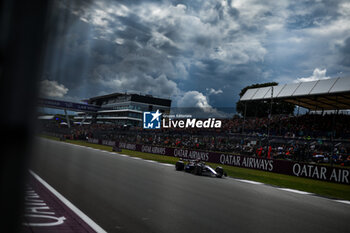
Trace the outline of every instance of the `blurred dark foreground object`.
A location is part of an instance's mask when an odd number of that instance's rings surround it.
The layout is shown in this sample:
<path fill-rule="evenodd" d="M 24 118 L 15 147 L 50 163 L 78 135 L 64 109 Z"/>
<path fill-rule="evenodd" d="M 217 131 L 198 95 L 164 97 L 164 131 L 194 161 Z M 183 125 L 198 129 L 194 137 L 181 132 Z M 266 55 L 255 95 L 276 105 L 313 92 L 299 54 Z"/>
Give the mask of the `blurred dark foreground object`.
<path fill-rule="evenodd" d="M 42 0 L 35 1 L 3 0 L 0 4 L 0 89 L 1 112 L 0 116 L 1 132 L 0 188 L 0 208 L 3 217 L 0 220 L 0 232 L 18 232 L 21 221 L 21 216 L 23 201 L 23 193 L 25 181 L 25 177 L 27 174 L 27 164 L 32 143 L 34 129 L 37 91 L 37 83 L 40 76 L 43 61 L 42 56 L 47 36 L 47 29 L 46 24 L 49 6 L 50 1 Z"/>

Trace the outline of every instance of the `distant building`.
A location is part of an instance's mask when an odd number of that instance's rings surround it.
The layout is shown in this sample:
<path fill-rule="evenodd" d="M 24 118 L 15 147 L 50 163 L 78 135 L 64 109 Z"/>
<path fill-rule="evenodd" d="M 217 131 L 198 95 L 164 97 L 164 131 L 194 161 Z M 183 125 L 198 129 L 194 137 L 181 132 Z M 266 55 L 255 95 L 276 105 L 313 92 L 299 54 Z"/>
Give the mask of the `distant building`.
<path fill-rule="evenodd" d="M 89 104 L 99 106 L 101 109 L 95 113 L 85 113 L 81 112 L 73 119 L 81 121 L 86 121 L 86 120 L 98 123 L 115 124 L 119 125 L 136 126 L 141 126 L 142 122 L 143 112 L 148 111 L 154 111 L 158 110 L 163 113 L 169 113 L 171 105 L 171 100 L 162 98 L 157 98 L 150 95 L 146 95 L 123 93 L 116 93 L 112 94 L 93 97 L 85 101 Z"/>

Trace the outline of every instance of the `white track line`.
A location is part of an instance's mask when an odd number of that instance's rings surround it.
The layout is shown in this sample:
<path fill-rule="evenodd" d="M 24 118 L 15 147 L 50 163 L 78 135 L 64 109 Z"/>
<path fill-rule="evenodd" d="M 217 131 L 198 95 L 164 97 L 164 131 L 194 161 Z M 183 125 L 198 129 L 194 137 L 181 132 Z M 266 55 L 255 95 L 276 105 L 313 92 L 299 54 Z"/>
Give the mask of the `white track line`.
<path fill-rule="evenodd" d="M 115 155 L 118 155 L 122 157 L 130 157 L 128 155 L 116 153 L 112 153 Z"/>
<path fill-rule="evenodd" d="M 350 205 L 350 201 L 344 200 L 334 200 L 337 202 Z"/>
<path fill-rule="evenodd" d="M 290 192 L 301 194 L 305 195 L 309 195 L 313 193 L 311 193 L 307 192 L 293 189 L 285 188 L 277 188 L 277 189 Z"/>
<path fill-rule="evenodd" d="M 45 181 L 35 173 L 31 170 L 28 171 L 42 184 L 52 193 L 60 200 L 69 208 L 83 220 L 94 230 L 99 233 L 105 233 L 107 232 L 98 225 L 91 219 L 80 210 L 73 204 L 57 191 Z"/>
<path fill-rule="evenodd" d="M 143 160 L 150 163 L 157 163 L 157 161 L 151 160 Z"/>
<path fill-rule="evenodd" d="M 253 184 L 257 184 L 260 185 L 264 183 L 249 180 L 237 179 L 235 179 L 241 182 Z"/>
<path fill-rule="evenodd" d="M 170 167 L 174 167 L 174 165 L 172 164 L 165 163 L 161 163 L 159 162 L 160 165 L 162 165 Z"/>

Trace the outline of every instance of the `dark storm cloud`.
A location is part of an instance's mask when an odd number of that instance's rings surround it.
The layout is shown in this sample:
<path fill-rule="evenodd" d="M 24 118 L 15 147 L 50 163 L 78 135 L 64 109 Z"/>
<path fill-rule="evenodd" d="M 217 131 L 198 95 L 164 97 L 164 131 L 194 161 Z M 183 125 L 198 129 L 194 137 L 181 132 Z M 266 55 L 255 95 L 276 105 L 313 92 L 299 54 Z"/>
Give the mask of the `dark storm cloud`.
<path fill-rule="evenodd" d="M 237 20 L 239 17 L 239 12 L 236 8 L 232 7 L 230 7 L 228 11 L 229 15 L 235 20 Z"/>
<path fill-rule="evenodd" d="M 344 46 L 341 46 L 339 50 L 340 50 L 341 55 L 340 60 L 340 64 L 347 67 L 350 67 L 350 37 L 348 37 L 345 41 Z"/>
<path fill-rule="evenodd" d="M 126 27 L 126 30 L 120 31 L 118 31 L 118 35 L 119 35 L 126 39 L 136 39 L 141 42 L 145 42 L 149 40 L 151 36 L 150 31 L 151 33 L 151 29 L 143 23 L 142 23 L 140 18 L 136 15 L 135 14 L 131 14 L 126 17 L 118 16 L 120 17 L 115 17 L 116 21 Z M 115 26 L 112 22 L 110 26 L 112 28 Z"/>
<path fill-rule="evenodd" d="M 268 1 L 264 2 L 252 0 L 218 1 L 214 0 L 200 1 L 117 1 L 99 0 L 97 1 L 60 1 L 53 17 L 59 23 L 55 28 L 47 55 L 47 63 L 43 80 L 57 81 L 57 85 L 62 84 L 68 89 L 67 96 L 76 96 L 83 99 L 94 95 L 122 91 L 134 91 L 172 98 L 174 103 L 184 103 L 186 98 L 192 97 L 205 105 L 220 106 L 234 106 L 241 88 L 252 83 L 276 81 L 281 82 L 291 82 L 297 78 L 310 76 L 317 67 L 321 70 L 327 69 L 327 75 L 333 76 L 338 72 L 349 73 L 349 51 L 350 26 L 350 6 L 344 1 Z"/>
<path fill-rule="evenodd" d="M 313 1 L 295 2 L 288 7 L 291 12 L 295 12 L 288 20 L 287 27 L 294 29 L 299 29 L 313 27 L 317 27 L 321 24 L 325 24 L 338 19 L 341 15 L 338 10 L 339 10 L 339 5 L 342 1 L 331 1 L 327 0 L 321 1 L 311 0 Z"/>

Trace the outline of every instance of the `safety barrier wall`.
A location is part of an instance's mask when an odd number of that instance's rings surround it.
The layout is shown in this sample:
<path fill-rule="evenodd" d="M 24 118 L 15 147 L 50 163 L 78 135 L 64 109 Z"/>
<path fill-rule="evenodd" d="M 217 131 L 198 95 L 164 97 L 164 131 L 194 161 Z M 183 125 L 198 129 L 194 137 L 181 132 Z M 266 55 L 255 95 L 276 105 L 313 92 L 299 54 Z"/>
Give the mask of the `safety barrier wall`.
<path fill-rule="evenodd" d="M 116 146 L 118 148 L 162 155 L 188 159 L 195 159 L 200 158 L 202 161 L 216 163 L 226 165 L 253 169 L 282 174 L 326 181 L 335 183 L 350 184 L 350 170 L 346 168 L 325 166 L 315 164 L 296 162 L 284 160 L 267 159 L 263 158 L 246 156 L 228 154 L 224 153 L 213 152 L 175 148 L 163 147 L 121 142 L 111 141 L 107 140 L 89 139 L 89 142 L 112 146 Z"/>

